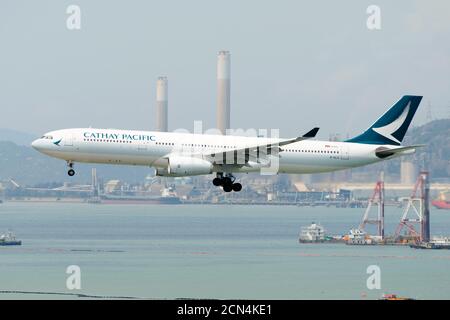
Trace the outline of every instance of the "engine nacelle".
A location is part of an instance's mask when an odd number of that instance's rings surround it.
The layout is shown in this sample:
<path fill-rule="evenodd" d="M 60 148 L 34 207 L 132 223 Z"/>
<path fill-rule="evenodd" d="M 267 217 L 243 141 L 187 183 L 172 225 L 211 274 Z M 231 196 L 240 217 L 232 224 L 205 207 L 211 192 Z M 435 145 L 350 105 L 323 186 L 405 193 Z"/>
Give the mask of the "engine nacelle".
<path fill-rule="evenodd" d="M 169 157 L 168 164 L 166 168 L 156 168 L 156 176 L 170 176 L 174 177 L 189 176 L 209 174 L 212 173 L 213 166 L 211 162 L 202 159 L 190 157 Z"/>

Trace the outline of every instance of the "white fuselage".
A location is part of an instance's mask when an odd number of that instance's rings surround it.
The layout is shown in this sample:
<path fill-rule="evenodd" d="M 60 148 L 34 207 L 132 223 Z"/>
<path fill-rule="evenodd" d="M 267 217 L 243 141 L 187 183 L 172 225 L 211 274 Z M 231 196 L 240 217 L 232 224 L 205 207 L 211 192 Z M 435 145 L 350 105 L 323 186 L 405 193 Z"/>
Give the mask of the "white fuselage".
<path fill-rule="evenodd" d="M 32 146 L 39 151 L 50 156 L 72 162 L 99 163 L 148 166 L 160 168 L 167 164 L 160 160 L 165 157 L 176 155 L 188 156 L 207 154 L 242 148 L 251 145 L 258 145 L 276 142 L 281 139 L 235 136 L 209 135 L 198 134 L 123 130 L 84 128 L 53 131 L 34 141 Z M 304 140 L 283 146 L 279 154 L 278 173 L 315 173 L 332 171 L 361 166 L 377 162 L 382 160 L 375 155 L 375 149 L 388 146 L 354 143 L 310 140 Z M 226 172 L 254 172 L 260 170 L 260 167 L 244 166 L 230 166 Z M 220 168 L 215 168 L 215 172 L 220 171 Z"/>

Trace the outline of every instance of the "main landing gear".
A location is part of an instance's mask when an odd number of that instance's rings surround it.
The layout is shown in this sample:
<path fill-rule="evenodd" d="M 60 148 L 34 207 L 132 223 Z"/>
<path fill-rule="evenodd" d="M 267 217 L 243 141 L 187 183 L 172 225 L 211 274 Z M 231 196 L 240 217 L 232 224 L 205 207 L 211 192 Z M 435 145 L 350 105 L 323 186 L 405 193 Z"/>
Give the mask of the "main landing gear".
<path fill-rule="evenodd" d="M 67 161 L 67 164 L 69 168 L 68 173 L 69 176 L 74 176 L 75 174 L 75 170 L 73 168 L 73 162 L 69 161 Z"/>
<path fill-rule="evenodd" d="M 239 183 L 235 183 L 236 178 L 231 174 L 227 174 L 223 177 L 223 173 L 217 173 L 217 177 L 213 179 L 213 185 L 216 186 L 222 186 L 224 192 L 229 192 L 233 191 L 237 192 L 241 191 L 242 187 L 243 186 Z"/>

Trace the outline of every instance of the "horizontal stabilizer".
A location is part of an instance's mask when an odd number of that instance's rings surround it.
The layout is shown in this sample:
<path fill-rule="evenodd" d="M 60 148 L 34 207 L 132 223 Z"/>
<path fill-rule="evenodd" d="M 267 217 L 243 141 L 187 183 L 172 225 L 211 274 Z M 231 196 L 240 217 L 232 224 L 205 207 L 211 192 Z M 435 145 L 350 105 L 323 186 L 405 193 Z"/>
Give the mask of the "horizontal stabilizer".
<path fill-rule="evenodd" d="M 381 147 L 376 149 L 375 153 L 378 158 L 384 158 L 397 154 L 401 153 L 405 153 L 406 154 L 415 152 L 415 149 L 420 147 L 424 147 L 426 145 L 411 145 L 413 146 L 408 146 L 395 148 L 391 148 Z"/>

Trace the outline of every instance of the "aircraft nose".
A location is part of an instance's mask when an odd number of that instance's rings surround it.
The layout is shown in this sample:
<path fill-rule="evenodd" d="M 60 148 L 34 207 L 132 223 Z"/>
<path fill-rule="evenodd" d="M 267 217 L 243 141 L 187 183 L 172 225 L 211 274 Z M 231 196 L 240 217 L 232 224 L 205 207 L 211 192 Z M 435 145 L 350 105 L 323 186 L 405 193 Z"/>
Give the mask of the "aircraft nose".
<path fill-rule="evenodd" d="M 39 150 L 41 147 L 41 143 L 40 139 L 37 139 L 33 141 L 31 145 L 34 149 Z"/>

